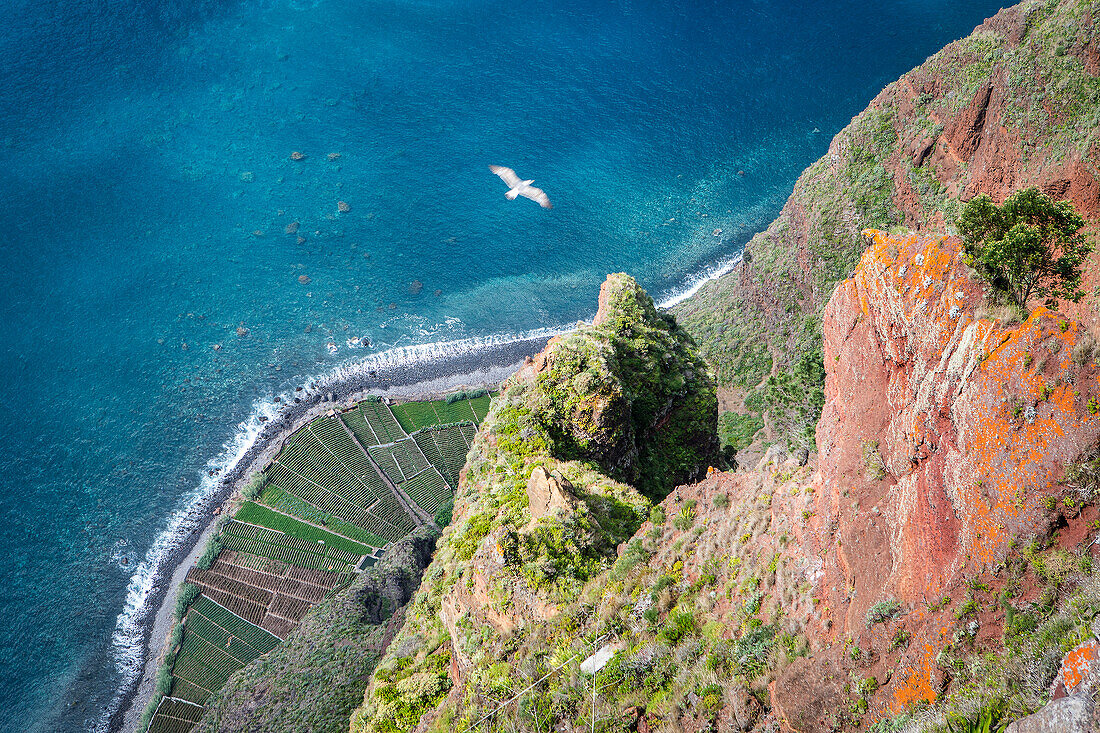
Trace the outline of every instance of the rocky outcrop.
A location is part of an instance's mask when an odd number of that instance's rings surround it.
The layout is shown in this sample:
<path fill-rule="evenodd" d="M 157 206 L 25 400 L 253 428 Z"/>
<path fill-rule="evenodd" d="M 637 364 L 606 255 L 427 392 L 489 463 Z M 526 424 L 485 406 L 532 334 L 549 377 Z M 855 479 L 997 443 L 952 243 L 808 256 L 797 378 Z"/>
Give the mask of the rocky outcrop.
<path fill-rule="evenodd" d="M 1051 702 L 1035 713 L 1010 723 L 1004 733 L 1093 733 L 1100 729 L 1100 710 L 1097 705 L 1095 695 L 1100 685 L 1100 653 L 1097 639 L 1092 637 L 1066 655 L 1052 686 Z"/>
<path fill-rule="evenodd" d="M 959 260 L 959 240 L 944 236 L 893 236 L 869 230 L 870 245 L 852 277 L 838 285 L 824 313 L 826 402 L 816 435 L 821 466 L 809 484 L 815 503 L 801 552 L 821 562 L 814 592 L 820 613 L 806 627 L 812 645 L 823 650 L 786 669 L 772 689 L 775 706 L 793 731 L 828 730 L 826 714 L 847 699 L 826 685 L 807 686 L 804 680 L 836 678 L 837 668 L 877 679 L 875 705 L 898 712 L 915 702 L 937 700 L 953 675 L 942 655 L 962 638 L 980 646 L 998 639 L 1008 606 L 982 607 L 974 598 L 975 587 L 995 595 L 1006 581 L 1005 569 L 1019 546 L 1045 548 L 1048 541 L 1079 551 L 1077 542 L 1091 543 L 1088 526 L 1096 514 L 1092 489 L 1081 495 L 1066 485 L 1066 468 L 1095 450 L 1100 433 L 1100 376 L 1091 335 L 1079 324 L 1040 306 L 1023 322 L 984 309 L 982 284 Z M 859 649 L 858 657 L 845 659 L 838 646 Z"/>
<path fill-rule="evenodd" d="M 573 512 L 576 502 L 573 493 L 573 487 L 564 476 L 548 473 L 544 467 L 537 466 L 532 471 L 527 483 L 528 509 L 530 516 L 529 528 L 533 526 L 546 515 L 565 515 Z"/>
<path fill-rule="evenodd" d="M 1068 198 L 1094 224 L 1100 220 L 1100 143 L 1094 134 L 1100 91 L 1096 68 L 1100 47 L 1095 20 L 1100 17 L 1099 3 L 1064 0 L 1054 3 L 1027 2 L 1005 10 L 884 89 L 831 143 L 827 154 L 803 173 L 778 218 L 745 247 L 745 262 L 674 309 L 679 320 L 701 345 L 703 354 L 715 365 L 728 409 L 761 413 L 761 380 L 790 371 L 804 354 L 815 353 L 821 343 L 821 314 L 836 284 L 851 274 L 865 247 L 859 231 L 869 227 L 941 232 L 954 225 L 962 201 L 986 192 L 999 202 L 1017 190 L 1034 184 L 1056 198 Z M 1090 297 L 1065 313 L 1100 335 L 1095 287 L 1100 281 L 1100 253 L 1095 253 L 1084 287 Z"/>
<path fill-rule="evenodd" d="M 718 443 L 713 430 L 718 408 L 712 378 L 689 336 L 668 316 L 658 312 L 652 300 L 631 276 L 613 273 L 601 287 L 598 310 L 592 325 L 551 340 L 545 350 L 512 377 L 510 383 L 531 393 L 530 400 L 555 455 L 567 459 L 595 460 L 611 478 L 630 484 L 655 501 L 663 498 L 675 485 L 699 478 L 708 465 L 717 462 Z"/>
<path fill-rule="evenodd" d="M 377 672 L 351 724 L 352 733 L 384 733 L 424 728 L 441 716 L 463 716 L 471 726 L 516 679 L 545 675 L 547 634 L 574 628 L 583 592 L 616 561 L 618 548 L 632 537 L 651 511 L 650 497 L 661 499 L 679 482 L 702 476 L 717 458 L 717 403 L 712 379 L 689 339 L 671 317 L 659 313 L 632 277 L 611 274 L 602 289 L 596 322 L 553 340 L 503 385 L 475 439 L 455 497 L 454 520 L 445 531 L 404 627 Z"/>

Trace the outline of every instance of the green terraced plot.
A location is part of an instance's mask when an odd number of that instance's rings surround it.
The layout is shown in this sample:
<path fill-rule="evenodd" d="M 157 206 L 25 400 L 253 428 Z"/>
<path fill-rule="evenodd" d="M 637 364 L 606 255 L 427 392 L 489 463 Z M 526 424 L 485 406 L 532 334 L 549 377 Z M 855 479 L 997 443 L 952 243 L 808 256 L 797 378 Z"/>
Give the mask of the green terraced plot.
<path fill-rule="evenodd" d="M 384 484 L 380 476 L 372 468 L 373 480 L 368 476 L 358 476 L 311 432 L 299 431 L 285 446 L 266 473 L 268 480 L 280 488 L 312 505 L 324 513 L 334 516 L 390 541 L 398 540 L 412 530 L 415 525 Z"/>
<path fill-rule="evenodd" d="M 451 498 L 452 492 L 450 488 L 439 473 L 434 467 L 430 467 L 402 484 L 401 488 L 407 494 L 421 507 L 434 516 L 440 505 Z"/>
<path fill-rule="evenodd" d="M 491 401 L 491 395 L 487 394 L 470 401 L 476 418 L 475 422 L 479 425 L 483 422 L 489 410 Z"/>
<path fill-rule="evenodd" d="M 376 547 L 382 547 L 384 543 L 373 546 L 365 545 L 347 538 L 252 502 L 245 502 L 233 517 L 238 521 L 269 528 L 303 540 L 345 550 L 358 555 L 367 555 L 372 553 Z"/>
<path fill-rule="evenodd" d="M 367 401 L 359 404 L 359 409 L 375 435 L 379 444 L 390 443 L 408 437 L 391 412 L 389 407 L 383 403 Z"/>
<path fill-rule="evenodd" d="M 472 408 L 469 400 L 462 399 L 449 404 L 444 401 L 437 401 L 432 403 L 440 419 L 440 424 L 446 424 L 469 421 L 473 422 L 476 417 Z"/>
<path fill-rule="evenodd" d="M 249 622 L 201 594 L 191 605 L 185 617 L 181 644 L 172 664 L 171 672 L 173 679 L 170 695 L 180 701 L 162 700 L 154 719 L 156 730 L 180 730 L 179 722 L 193 722 L 198 719 L 192 706 L 187 706 L 183 701 L 201 705 L 215 692 L 220 689 L 234 672 L 275 647 L 280 640 L 265 630 Z M 152 722 L 149 731 L 154 730 Z"/>
<path fill-rule="evenodd" d="M 457 487 L 459 474 L 464 465 L 475 430 L 473 424 L 467 423 L 422 431 L 416 434 L 415 439 L 424 456 L 440 473 L 452 489 Z"/>
<path fill-rule="evenodd" d="M 393 449 L 393 455 L 405 477 L 410 478 L 430 466 L 414 440 L 410 438 L 394 444 Z"/>
<path fill-rule="evenodd" d="M 428 427 L 468 421 L 480 424 L 484 419 L 490 407 L 491 393 L 472 399 L 462 399 L 449 403 L 445 400 L 438 400 L 430 402 L 409 402 L 392 406 L 392 412 L 406 432 L 410 434 Z"/>
<path fill-rule="evenodd" d="M 410 402 L 392 406 L 392 412 L 406 432 L 410 434 L 425 427 L 439 424 L 440 420 L 431 402 Z"/>
<path fill-rule="evenodd" d="M 388 543 L 385 539 L 363 529 L 356 525 L 324 512 L 298 497 L 289 493 L 272 483 L 268 483 L 258 498 L 259 503 L 283 512 L 301 517 L 315 524 L 323 525 L 332 531 L 362 544 L 377 547 L 383 547 Z"/>
<path fill-rule="evenodd" d="M 382 443 L 387 441 L 380 440 L 374 432 L 367 421 L 362 411 L 361 411 L 358 406 L 340 414 L 341 418 L 351 431 L 359 443 L 365 447 Z"/>
<path fill-rule="evenodd" d="M 490 407 L 487 395 L 471 400 L 412 402 L 391 407 L 379 400 L 367 400 L 346 412 L 318 417 L 289 437 L 263 473 L 263 488 L 255 501 L 245 501 L 219 534 L 222 549 L 234 552 L 217 560 L 211 569 L 193 568 L 187 578 L 203 590 L 186 611 L 180 645 L 171 660 L 171 687 L 150 719 L 149 733 L 188 733 L 203 716 L 204 706 L 236 671 L 274 648 L 312 605 L 350 586 L 357 568 L 374 566 L 378 550 L 410 533 L 417 524 L 394 494 L 391 483 L 432 516 L 451 499 L 476 428 Z"/>
<path fill-rule="evenodd" d="M 156 712 L 151 721 L 148 729 L 149 733 L 187 733 L 201 718 L 204 712 L 204 706 L 178 698 L 163 697 Z"/>
<path fill-rule="evenodd" d="M 313 569 L 345 571 L 356 564 L 361 556 L 336 547 L 327 547 L 312 543 L 257 526 L 233 521 L 226 525 L 222 537 L 223 546 L 228 549 L 270 558 L 301 567 Z"/>
<path fill-rule="evenodd" d="M 383 471 L 390 480 L 396 484 L 402 482 L 405 478 L 394 456 L 394 446 L 390 445 L 388 446 L 371 446 L 368 450 L 370 455 Z"/>
<path fill-rule="evenodd" d="M 170 691 L 170 695 L 174 697 L 198 704 L 203 704 L 208 700 L 213 691 L 206 690 L 185 680 L 175 677 L 173 677 Z"/>
<path fill-rule="evenodd" d="M 267 652 L 279 643 L 279 639 L 265 630 L 246 621 L 218 604 L 203 596 L 199 596 L 192 605 L 190 610 L 203 616 L 251 646 L 261 654 Z"/>

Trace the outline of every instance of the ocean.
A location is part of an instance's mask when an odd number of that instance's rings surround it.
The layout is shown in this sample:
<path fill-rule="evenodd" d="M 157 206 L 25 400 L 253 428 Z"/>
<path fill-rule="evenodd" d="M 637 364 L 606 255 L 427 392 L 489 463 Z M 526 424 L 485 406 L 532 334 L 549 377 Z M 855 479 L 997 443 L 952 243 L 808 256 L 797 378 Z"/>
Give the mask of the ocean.
<path fill-rule="evenodd" d="M 141 662 L 145 615 L 165 559 L 216 486 L 210 471 L 228 469 L 248 449 L 279 396 L 334 374 L 408 366 L 427 358 L 475 360 L 485 345 L 552 332 L 593 314 L 600 282 L 609 271 L 631 272 L 661 302 L 670 303 L 734 261 L 743 243 L 776 216 L 798 175 L 883 86 L 999 9 L 990 0 L 847 0 L 834 2 L 577 0 L 543 3 L 430 0 L 119 0 L 110 3 L 10 0 L 0 44 L 0 222 L 4 285 L 0 292 L 0 378 L 9 396 L 0 403 L 0 589 L 0 731 L 104 731 Z M 488 164 L 507 165 L 548 192 L 552 211 L 523 198 L 511 202 Z"/>

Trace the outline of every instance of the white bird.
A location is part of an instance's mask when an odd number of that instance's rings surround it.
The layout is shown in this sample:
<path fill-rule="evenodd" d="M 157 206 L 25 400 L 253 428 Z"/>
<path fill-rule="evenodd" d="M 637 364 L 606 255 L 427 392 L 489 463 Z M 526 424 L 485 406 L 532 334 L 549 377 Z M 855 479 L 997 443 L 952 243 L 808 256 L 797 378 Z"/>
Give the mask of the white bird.
<path fill-rule="evenodd" d="M 553 208 L 547 195 L 542 189 L 532 186 L 533 180 L 521 180 L 512 168 L 490 165 L 489 169 L 503 180 L 509 186 L 509 190 L 505 194 L 509 200 L 513 200 L 520 196 L 528 198 L 538 203 L 545 209 Z"/>

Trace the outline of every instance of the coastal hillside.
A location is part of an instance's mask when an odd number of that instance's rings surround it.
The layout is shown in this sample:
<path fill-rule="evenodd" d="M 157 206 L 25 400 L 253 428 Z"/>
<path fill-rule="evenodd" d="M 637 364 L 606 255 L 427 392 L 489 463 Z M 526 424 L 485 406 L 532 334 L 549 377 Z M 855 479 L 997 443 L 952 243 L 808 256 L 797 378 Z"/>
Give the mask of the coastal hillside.
<path fill-rule="evenodd" d="M 494 396 L 391 405 L 374 398 L 318 418 L 285 444 L 217 539 L 208 567 L 196 567 L 168 657 L 166 697 L 150 707 L 154 730 L 349 730 L 353 733 L 476 731 L 721 731 L 803 733 L 992 730 L 1100 730 L 1098 650 L 1100 485 L 1100 253 L 1085 261 L 1082 299 L 1010 306 L 954 231 L 965 203 L 983 192 L 999 202 L 1028 185 L 1072 202 L 1094 228 L 1100 220 L 1100 3 L 1050 0 L 1007 9 L 883 90 L 803 175 L 778 219 L 748 244 L 741 266 L 665 314 L 627 274 L 609 275 L 600 292 L 597 316 L 525 361 Z M 264 564 L 291 580 L 293 557 L 316 564 L 316 597 L 292 607 L 220 578 L 255 568 L 239 558 L 268 549 Z M 253 619 L 252 652 L 231 669 L 209 662 L 240 639 L 206 633 L 219 607 Z M 341 537 L 302 548 L 277 534 L 283 526 Z M 202 641 L 220 648 L 195 662 Z"/>
<path fill-rule="evenodd" d="M 155 685 L 137 729 L 154 733 L 179 733 L 196 727 L 207 730 L 338 730 L 360 698 L 371 670 L 402 624 L 402 612 L 429 561 L 440 526 L 449 523 L 454 490 L 474 433 L 488 411 L 491 395 L 481 390 L 455 392 L 440 400 L 387 403 L 374 395 L 341 410 L 328 407 L 318 396 L 303 404 L 302 425 L 288 427 L 270 456 L 234 497 L 209 532 L 210 536 L 178 591 L 170 630 L 162 650 Z"/>
<path fill-rule="evenodd" d="M 604 578 L 622 547 L 650 515 L 651 502 L 663 499 L 678 483 L 698 479 L 718 460 L 715 430 L 717 406 L 712 378 L 686 335 L 629 276 L 612 274 L 601 288 L 599 310 L 593 324 L 551 340 L 545 349 L 505 383 L 473 445 L 455 501 L 454 522 L 444 532 L 402 629 L 374 674 L 362 706 L 352 717 L 352 731 L 405 731 L 421 726 L 479 728 L 479 719 L 527 683 L 556 671 L 546 686 L 537 687 L 521 704 L 539 719 L 556 718 L 555 705 L 576 712 L 584 705 L 585 689 L 576 678 L 576 665 L 590 641 L 587 630 L 603 611 L 593 605 L 593 578 Z"/>
<path fill-rule="evenodd" d="M 944 730 L 987 718 L 1002 723 L 1034 713 L 1030 726 L 1059 713 L 1070 727 L 1032 727 L 1018 730 L 1095 730 L 1086 672 L 1100 600 L 1094 569 L 1100 481 L 1100 373 L 1093 336 L 1071 318 L 1040 306 L 1024 320 L 990 316 L 982 283 L 961 259 L 958 238 L 867 231 L 869 247 L 851 277 L 839 283 L 824 313 L 825 408 L 816 434 L 817 469 L 773 450 L 754 470 L 724 471 L 709 467 L 703 480 L 677 487 L 651 508 L 632 488 L 603 476 L 595 463 L 561 462 L 537 436 L 545 422 L 518 422 L 521 415 L 542 415 L 533 382 L 567 340 L 552 344 L 505 389 L 479 433 L 460 485 L 454 525 L 446 530 L 400 632 L 376 670 L 351 731 L 542 730 L 749 731 Z M 1050 706 L 1052 684 L 1066 703 Z"/>
<path fill-rule="evenodd" d="M 1100 215 L 1100 37 L 1100 3 L 1074 0 L 1024 2 L 999 13 L 962 40 L 953 43 L 887 87 L 831 141 L 828 153 L 803 173 L 778 218 L 745 246 L 742 264 L 673 310 L 715 369 L 722 394 L 722 437 L 754 462 L 762 443 L 780 440 L 794 449 L 811 449 L 822 402 L 822 315 L 836 284 L 852 273 L 866 246 L 860 232 L 866 228 L 951 232 L 962 202 L 984 192 L 1000 202 L 1016 190 L 1035 185 L 1057 199 L 1068 198 L 1094 225 Z M 1099 253 L 1094 255 L 1085 283 L 1086 299 L 1068 310 L 1094 332 L 1100 331 L 1097 294 Z"/>

